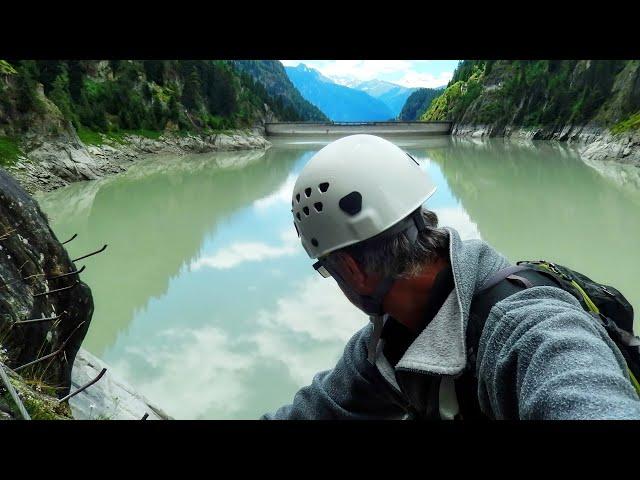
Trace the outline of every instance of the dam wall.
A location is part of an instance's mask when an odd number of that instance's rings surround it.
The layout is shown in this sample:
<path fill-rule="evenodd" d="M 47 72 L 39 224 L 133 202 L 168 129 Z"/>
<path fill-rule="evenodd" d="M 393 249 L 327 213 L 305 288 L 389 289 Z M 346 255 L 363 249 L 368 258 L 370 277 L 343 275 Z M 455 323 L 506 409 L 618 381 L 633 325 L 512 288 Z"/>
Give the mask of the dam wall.
<path fill-rule="evenodd" d="M 344 135 L 362 133 L 377 135 L 446 135 L 450 134 L 452 127 L 452 122 L 326 122 L 269 122 L 264 124 L 267 136 L 290 135 Z"/>

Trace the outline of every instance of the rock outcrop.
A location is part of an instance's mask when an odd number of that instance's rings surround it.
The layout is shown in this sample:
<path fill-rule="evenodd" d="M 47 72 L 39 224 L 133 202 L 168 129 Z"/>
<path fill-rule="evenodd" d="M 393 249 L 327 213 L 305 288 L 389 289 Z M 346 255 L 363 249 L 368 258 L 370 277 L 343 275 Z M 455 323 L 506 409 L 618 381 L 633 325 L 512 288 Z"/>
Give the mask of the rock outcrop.
<path fill-rule="evenodd" d="M 107 365 L 84 349 L 79 350 L 73 369 L 72 384 L 75 389 L 87 383 L 98 375 L 103 368 L 108 368 L 107 372 L 103 378 L 93 386 L 81 392 L 69 401 L 74 420 L 140 420 L 147 415 L 146 420 L 166 420 L 173 419 L 160 408 L 152 403 L 111 371 Z"/>
<path fill-rule="evenodd" d="M 485 125 L 455 124 L 452 130 L 452 135 L 471 137 L 490 137 L 499 136 L 537 140 L 550 140 L 565 141 L 576 145 L 583 160 L 602 161 L 611 160 L 617 162 L 640 167 L 640 132 L 632 130 L 618 134 L 614 134 L 607 129 L 590 126 L 577 126 L 569 125 L 557 128 L 527 128 L 507 126 Z"/>
<path fill-rule="evenodd" d="M 61 397 L 67 394 L 70 390 L 72 365 L 89 326 L 93 310 L 93 300 L 89 287 L 80 280 L 76 265 L 72 262 L 64 248 L 50 228 L 46 218 L 35 201 L 4 170 L 0 169 L 0 346 L 3 364 L 19 373 L 26 383 L 54 396 Z"/>
<path fill-rule="evenodd" d="M 465 60 L 459 64 L 445 92 L 434 100 L 422 120 L 449 120 L 454 122 L 453 135 L 480 137 L 487 136 L 566 141 L 578 144 L 583 160 L 612 161 L 629 165 L 640 165 L 640 60 Z"/>
<path fill-rule="evenodd" d="M 80 348 L 93 314 L 93 299 L 89 287 L 80 280 L 76 265 L 70 260 L 64 247 L 49 227 L 47 219 L 35 201 L 4 170 L 0 169 L 0 364 L 31 419 L 140 419 L 146 414 L 148 419 L 171 419 L 161 409 L 153 405 L 116 375 L 101 361 Z M 0 420 L 23 418 L 4 382 L 0 382 Z M 86 384 L 97 376 L 104 367 L 108 370 L 100 380 L 66 402 L 60 403 L 59 399 Z"/>
<path fill-rule="evenodd" d="M 100 145 L 84 145 L 73 131 L 54 138 L 29 140 L 28 152 L 11 167 L 10 171 L 29 192 L 42 191 L 50 191 L 76 181 L 95 179 L 124 171 L 135 161 L 153 154 L 184 154 L 247 149 L 265 149 L 271 145 L 265 138 L 263 130 L 257 128 L 252 130 L 240 130 L 208 135 L 195 135 L 191 134 L 183 136 L 167 134 L 156 139 L 152 139 L 134 135 L 127 135 L 119 142 L 105 138 L 105 142 Z"/>

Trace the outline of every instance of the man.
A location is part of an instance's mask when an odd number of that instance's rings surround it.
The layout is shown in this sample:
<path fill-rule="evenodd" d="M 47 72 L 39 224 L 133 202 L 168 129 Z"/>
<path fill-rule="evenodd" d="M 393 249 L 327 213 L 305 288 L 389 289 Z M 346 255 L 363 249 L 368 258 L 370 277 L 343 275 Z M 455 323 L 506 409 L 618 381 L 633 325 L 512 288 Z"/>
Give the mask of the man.
<path fill-rule="evenodd" d="M 291 404 L 263 417 L 269 419 L 435 419 L 470 418 L 475 405 L 482 416 L 494 419 L 640 419 L 640 401 L 629 379 L 623 356 L 599 323 L 584 311 L 576 299 L 566 291 L 550 286 L 538 286 L 520 291 L 496 303 L 488 314 L 473 364 L 467 356 L 466 332 L 473 297 L 493 273 L 510 266 L 507 259 L 480 240 L 462 241 L 454 228 L 437 228 L 437 215 L 421 206 L 435 192 L 435 186 L 413 158 L 392 143 L 372 135 L 354 135 L 339 139 L 323 148 L 306 165 L 295 184 L 292 202 L 294 225 L 309 256 L 318 260 L 313 267 L 325 277 L 331 276 L 352 303 L 371 317 L 371 322 L 352 337 L 334 369 L 317 374 L 310 385 L 299 390 Z M 460 383 L 471 373 L 474 377 L 473 388 L 463 388 Z"/>

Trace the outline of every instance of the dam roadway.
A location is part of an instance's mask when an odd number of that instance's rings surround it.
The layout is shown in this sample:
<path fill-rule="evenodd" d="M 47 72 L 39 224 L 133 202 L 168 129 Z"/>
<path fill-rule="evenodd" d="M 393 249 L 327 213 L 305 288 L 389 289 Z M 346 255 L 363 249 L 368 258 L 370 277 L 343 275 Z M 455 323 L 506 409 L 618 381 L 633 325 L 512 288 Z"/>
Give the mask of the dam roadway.
<path fill-rule="evenodd" d="M 391 135 L 447 135 L 451 133 L 452 122 L 440 121 L 427 122 L 413 121 L 391 121 L 387 122 L 265 122 L 265 129 L 267 136 L 288 135 L 338 135 L 364 133 L 382 135 L 386 134 Z"/>

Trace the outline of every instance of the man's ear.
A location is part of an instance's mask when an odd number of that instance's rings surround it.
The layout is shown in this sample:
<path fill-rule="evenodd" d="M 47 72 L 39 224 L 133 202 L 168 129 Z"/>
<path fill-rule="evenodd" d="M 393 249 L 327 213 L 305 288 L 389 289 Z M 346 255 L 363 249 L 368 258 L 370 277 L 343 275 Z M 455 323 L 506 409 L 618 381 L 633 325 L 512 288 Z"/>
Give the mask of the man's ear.
<path fill-rule="evenodd" d="M 340 252 L 339 256 L 342 272 L 346 280 L 360 290 L 367 289 L 368 283 L 368 276 L 355 259 L 349 254 L 345 252 Z"/>

